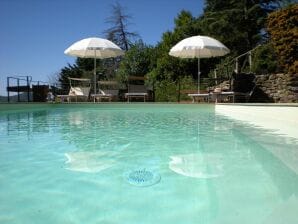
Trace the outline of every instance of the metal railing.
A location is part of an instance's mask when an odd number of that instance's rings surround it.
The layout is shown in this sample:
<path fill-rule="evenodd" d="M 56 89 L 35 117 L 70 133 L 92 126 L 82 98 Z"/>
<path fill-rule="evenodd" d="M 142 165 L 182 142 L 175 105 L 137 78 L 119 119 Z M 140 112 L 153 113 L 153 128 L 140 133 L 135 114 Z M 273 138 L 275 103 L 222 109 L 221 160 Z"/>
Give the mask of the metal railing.
<path fill-rule="evenodd" d="M 17 92 L 18 100 L 19 103 L 20 101 L 20 92 L 27 92 L 27 97 L 28 103 L 30 100 L 30 96 L 32 77 L 30 76 L 9 76 L 11 77 L 7 77 L 7 99 L 9 103 L 10 101 L 10 92 Z M 16 85 L 12 86 L 11 87 L 11 82 L 12 80 L 16 80 Z M 25 84 L 21 85 L 22 82 L 25 82 Z"/>
<path fill-rule="evenodd" d="M 29 102 L 33 99 L 32 98 L 33 87 L 48 86 L 50 86 L 48 82 L 40 81 L 34 81 L 31 76 L 8 76 L 7 79 L 7 88 L 6 86 L 7 94 L 7 101 L 10 102 L 11 98 L 10 92 L 14 92 L 17 93 L 17 102 L 21 102 L 21 93 L 26 93 L 27 95 L 27 102 Z"/>

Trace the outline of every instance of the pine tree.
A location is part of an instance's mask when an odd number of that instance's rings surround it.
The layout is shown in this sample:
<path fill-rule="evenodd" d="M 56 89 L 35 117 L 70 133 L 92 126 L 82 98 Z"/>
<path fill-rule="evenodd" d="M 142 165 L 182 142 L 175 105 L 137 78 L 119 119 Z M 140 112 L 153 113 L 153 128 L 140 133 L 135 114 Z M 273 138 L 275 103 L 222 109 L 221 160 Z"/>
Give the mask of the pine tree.
<path fill-rule="evenodd" d="M 106 22 L 112 26 L 112 27 L 104 31 L 104 35 L 105 33 L 107 38 L 119 46 L 126 51 L 128 50 L 130 46 L 133 42 L 133 39 L 138 37 L 138 35 L 136 32 L 132 32 L 128 31 L 128 27 L 129 23 L 132 18 L 132 16 L 128 14 L 126 14 L 124 9 L 118 2 L 113 5 L 112 6 L 112 14 L 111 16 L 107 18 Z"/>

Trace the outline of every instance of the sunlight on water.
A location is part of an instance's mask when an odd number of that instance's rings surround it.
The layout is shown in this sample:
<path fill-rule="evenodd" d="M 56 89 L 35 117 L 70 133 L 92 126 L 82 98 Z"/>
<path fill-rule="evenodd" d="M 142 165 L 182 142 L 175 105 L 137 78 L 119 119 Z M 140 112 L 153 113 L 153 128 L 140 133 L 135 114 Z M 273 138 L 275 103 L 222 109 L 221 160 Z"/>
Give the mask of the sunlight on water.
<path fill-rule="evenodd" d="M 229 224 L 298 223 L 297 211 L 298 203 L 298 178 L 296 166 L 298 140 L 276 135 L 265 129 L 260 129 L 215 114 L 213 105 L 197 105 L 107 104 L 103 105 L 63 105 L 31 111 L 0 113 L 0 223 L 16 224 L 47 223 L 145 223 Z"/>

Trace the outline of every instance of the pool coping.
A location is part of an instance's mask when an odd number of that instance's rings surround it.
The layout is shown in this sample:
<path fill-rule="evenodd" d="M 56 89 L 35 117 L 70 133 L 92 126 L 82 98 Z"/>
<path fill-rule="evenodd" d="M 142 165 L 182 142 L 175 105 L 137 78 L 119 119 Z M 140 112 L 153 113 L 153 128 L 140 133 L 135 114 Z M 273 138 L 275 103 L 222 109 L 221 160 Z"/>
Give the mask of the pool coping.
<path fill-rule="evenodd" d="M 268 151 L 285 164 L 288 168 L 292 170 L 298 175 L 298 151 L 296 146 L 298 142 L 298 104 L 269 104 L 271 105 L 263 104 L 237 104 L 239 105 L 231 104 L 220 104 L 215 106 L 215 113 L 221 116 L 223 116 L 234 121 L 249 125 L 253 128 L 257 128 L 261 130 L 258 136 L 251 135 L 248 133 L 244 133 L 245 135 L 249 135 L 250 138 L 258 142 Z M 266 133 L 275 135 L 274 141 L 267 142 L 266 140 L 262 141 L 262 136 L 268 134 Z M 283 144 L 292 144 L 294 145 L 287 150 L 283 150 Z"/>
<path fill-rule="evenodd" d="M 277 107 L 298 107 L 298 103 L 219 103 L 215 105 L 219 105 L 236 106 L 260 106 Z"/>

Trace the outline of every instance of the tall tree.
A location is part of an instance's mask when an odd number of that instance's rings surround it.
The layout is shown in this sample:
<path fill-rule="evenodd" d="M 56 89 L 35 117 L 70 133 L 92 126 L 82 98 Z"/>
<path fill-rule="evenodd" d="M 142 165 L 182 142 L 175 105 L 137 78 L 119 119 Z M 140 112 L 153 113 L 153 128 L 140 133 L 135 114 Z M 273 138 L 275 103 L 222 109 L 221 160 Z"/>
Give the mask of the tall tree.
<path fill-rule="evenodd" d="M 279 0 L 228 0 L 224 1 L 220 0 L 206 0 L 205 5 L 204 14 L 199 21 L 204 28 L 204 32 L 208 35 L 213 36 L 222 41 L 230 48 L 235 55 L 238 55 L 250 50 L 260 43 L 265 36 L 266 32 L 264 30 L 267 15 L 278 7 L 279 3 L 283 1 Z"/>
<path fill-rule="evenodd" d="M 180 78 L 184 76 L 191 75 L 195 76 L 196 72 L 196 63 L 192 60 L 183 60 L 169 56 L 169 52 L 172 47 L 181 40 L 187 37 L 200 34 L 200 30 L 196 26 L 195 19 L 190 12 L 182 10 L 175 19 L 175 27 L 173 32 L 168 31 L 163 34 L 161 42 L 156 47 L 157 52 L 157 56 L 155 72 L 153 74 L 155 75 L 155 79 L 159 80 L 166 78 L 175 81 Z"/>
<path fill-rule="evenodd" d="M 118 2 L 113 5 L 112 6 L 111 16 L 106 19 L 107 24 L 111 24 L 111 28 L 108 29 L 104 31 L 104 33 L 108 39 L 120 46 L 120 47 L 126 51 L 128 50 L 133 41 L 132 42 L 133 39 L 138 37 L 138 35 L 136 32 L 132 32 L 128 31 L 128 26 L 130 25 L 130 21 L 132 18 L 132 16 L 126 13 L 125 14 L 125 10 Z"/>
<path fill-rule="evenodd" d="M 200 30 L 196 23 L 195 24 L 196 19 L 190 12 L 182 10 L 175 19 L 175 27 L 173 31 L 167 31 L 162 35 L 162 39 L 155 49 L 154 54 L 155 60 L 153 68 L 149 75 L 151 81 L 155 83 L 157 100 L 168 101 L 175 101 L 180 99 L 180 94 L 179 90 L 182 82 L 182 80 L 190 80 L 189 76 L 190 77 L 197 77 L 197 61 L 192 59 L 184 59 L 184 60 L 170 56 L 169 52 L 172 47 L 181 40 L 187 37 L 196 35 L 200 34 Z"/>
<path fill-rule="evenodd" d="M 112 15 L 105 21 L 113 26 L 105 31 L 104 32 L 108 39 L 120 46 L 123 49 L 127 51 L 130 47 L 132 43 L 132 39 L 139 36 L 134 32 L 129 32 L 128 29 L 129 22 L 132 17 L 130 15 L 126 14 L 124 8 L 118 3 L 112 6 Z M 93 60 L 91 59 L 77 58 L 76 62 L 72 65 L 68 64 L 68 65 L 61 69 L 59 76 L 59 81 L 62 85 L 65 90 L 69 87 L 68 77 L 73 77 L 80 78 L 82 77 L 87 78 L 91 78 L 91 72 L 93 69 Z M 120 61 L 120 57 L 116 58 L 106 59 L 101 60 L 97 58 L 97 66 L 96 70 L 99 75 L 98 79 L 111 79 L 115 78 L 116 71 L 119 66 Z"/>

